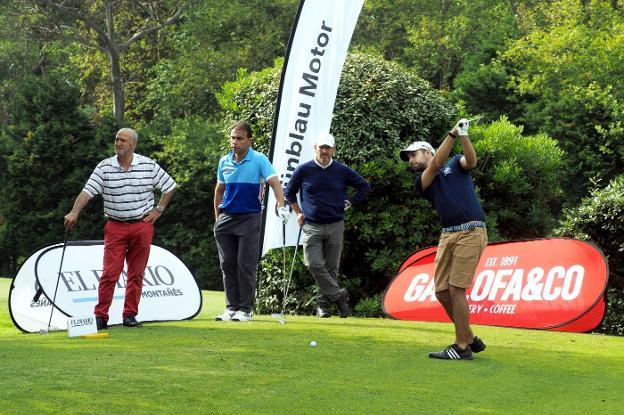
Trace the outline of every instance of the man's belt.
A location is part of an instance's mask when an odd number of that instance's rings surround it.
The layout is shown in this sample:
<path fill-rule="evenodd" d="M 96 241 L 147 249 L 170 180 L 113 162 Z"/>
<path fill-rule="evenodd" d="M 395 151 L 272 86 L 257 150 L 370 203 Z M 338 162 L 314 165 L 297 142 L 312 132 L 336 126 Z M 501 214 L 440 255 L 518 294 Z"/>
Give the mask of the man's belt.
<path fill-rule="evenodd" d="M 108 220 L 113 222 L 129 224 L 136 223 L 143 221 L 143 218 L 138 219 L 122 220 L 110 217 L 108 217 Z"/>
<path fill-rule="evenodd" d="M 465 231 L 470 230 L 477 228 L 484 228 L 486 227 L 486 223 L 481 221 L 473 221 L 462 224 L 454 226 L 446 227 L 442 228 L 442 232 L 444 233 L 453 232 Z"/>

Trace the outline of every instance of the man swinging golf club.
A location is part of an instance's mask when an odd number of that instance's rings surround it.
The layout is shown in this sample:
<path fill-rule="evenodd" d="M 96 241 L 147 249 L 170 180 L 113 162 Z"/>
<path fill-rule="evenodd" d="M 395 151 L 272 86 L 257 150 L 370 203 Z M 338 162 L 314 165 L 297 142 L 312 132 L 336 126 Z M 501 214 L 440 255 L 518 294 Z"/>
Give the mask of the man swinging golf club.
<path fill-rule="evenodd" d="M 349 312 L 348 303 L 349 296 L 347 290 L 339 286 L 337 278 L 343 244 L 344 222 L 344 211 L 350 207 L 363 201 L 370 190 L 370 185 L 362 176 L 347 166 L 332 159 L 336 151 L 334 138 L 329 132 L 318 136 L 314 145 L 315 155 L 314 159 L 297 167 L 286 189 L 286 197 L 297 217 L 297 221 L 303 232 L 303 241 L 304 261 L 320 288 L 317 298 L 317 316 L 323 318 L 331 317 L 329 306 L 336 302 L 340 318 L 346 318 Z M 347 187 L 354 187 L 357 191 L 349 200 L 347 197 Z M 297 200 L 297 195 L 300 191 L 300 201 Z"/>
<path fill-rule="evenodd" d="M 94 311 L 98 330 L 107 329 L 109 317 L 108 312 L 113 299 L 115 286 L 121 274 L 125 262 L 127 262 L 127 278 L 123 314 L 123 325 L 129 327 L 138 327 L 142 325 L 136 318 L 142 291 L 143 277 L 149 256 L 152 238 L 154 233 L 154 223 L 162 214 L 172 197 L 176 183 L 155 161 L 134 152 L 138 139 L 137 132 L 128 128 L 122 128 L 117 133 L 115 139 L 115 156 L 105 159 L 97 165 L 64 221 L 66 229 L 71 229 L 76 222 L 81 211 L 95 195 L 101 195 L 104 202 L 104 213 L 107 219 L 104 229 L 104 248 L 103 271 L 98 288 L 98 301 Z M 158 205 L 154 206 L 154 189 L 160 190 L 161 195 Z"/>
<path fill-rule="evenodd" d="M 435 260 L 435 293 L 455 327 L 455 342 L 442 351 L 429 353 L 430 358 L 472 360 L 472 352 L 479 353 L 486 347 L 482 340 L 473 335 L 469 322 L 470 314 L 465 290 L 471 285 L 481 254 L 487 245 L 487 233 L 484 213 L 477 198 L 469 171 L 476 167 L 477 157 L 468 134 L 469 120 L 463 118 L 449 133 L 437 151 L 427 142 L 414 142 L 400 152 L 401 159 L 409 162 L 414 170 L 420 173 L 415 178 L 414 189 L 416 194 L 432 202 L 443 226 Z M 464 153 L 456 155 L 447 161 L 455 141 L 459 135 Z"/>

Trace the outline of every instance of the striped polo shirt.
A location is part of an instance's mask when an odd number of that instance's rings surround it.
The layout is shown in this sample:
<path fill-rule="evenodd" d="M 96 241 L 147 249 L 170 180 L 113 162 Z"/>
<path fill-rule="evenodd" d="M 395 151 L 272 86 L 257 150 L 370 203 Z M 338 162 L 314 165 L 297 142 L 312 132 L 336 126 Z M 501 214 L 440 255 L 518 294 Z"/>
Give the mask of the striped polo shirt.
<path fill-rule="evenodd" d="M 219 208 L 229 214 L 243 214 L 261 212 L 261 207 L 263 184 L 277 174 L 271 163 L 265 155 L 250 148 L 247 155 L 240 163 L 236 162 L 232 151 L 220 159 L 217 174 L 217 179 L 218 183 L 225 184 L 225 192 L 223 197 L 223 201 L 219 204 Z"/>
<path fill-rule="evenodd" d="M 103 196 L 104 208 L 104 215 L 109 218 L 122 221 L 138 220 L 154 208 L 154 189 L 158 189 L 164 194 L 176 188 L 176 182 L 155 162 L 149 158 L 135 153 L 128 171 L 123 170 L 118 161 L 117 156 L 105 159 L 97 165 L 87 182 L 83 190 L 92 197 L 99 195 Z"/>

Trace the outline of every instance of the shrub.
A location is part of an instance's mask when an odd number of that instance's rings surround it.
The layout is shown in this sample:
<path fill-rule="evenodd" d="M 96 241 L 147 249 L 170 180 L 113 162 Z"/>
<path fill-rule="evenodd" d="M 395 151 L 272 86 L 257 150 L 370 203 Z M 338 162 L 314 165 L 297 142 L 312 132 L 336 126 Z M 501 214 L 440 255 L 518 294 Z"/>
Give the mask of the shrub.
<path fill-rule="evenodd" d="M 522 135 L 522 127 L 511 124 L 504 116 L 497 121 L 483 126 L 476 125 L 472 127 L 470 132 L 479 160 L 478 166 L 472 173 L 489 220 L 494 223 L 502 239 L 522 239 L 540 237 L 549 233 L 556 224 L 554 217 L 558 211 L 562 193 L 560 172 L 563 167 L 564 152 L 558 147 L 557 141 L 544 134 L 528 136 Z"/>
<path fill-rule="evenodd" d="M 223 135 L 219 128 L 212 123 L 200 118 L 187 118 L 173 121 L 165 119 L 153 122 L 141 130 L 142 134 L 149 136 L 152 141 L 161 143 L 162 149 L 152 155 L 174 178 L 178 186 L 170 206 L 159 221 L 154 243 L 162 245 L 176 254 L 188 267 L 202 289 L 222 290 L 223 286 L 216 245 L 212 233 L 214 225 L 213 198 L 218 160 L 225 152 L 220 146 Z"/>
<path fill-rule="evenodd" d="M 338 91 L 331 130 L 336 137 L 337 159 L 352 167 L 368 180 L 372 188 L 369 198 L 361 205 L 347 211 L 340 284 L 350 291 L 353 305 L 363 298 L 369 298 L 383 291 L 396 273 L 398 265 L 412 251 L 437 244 L 440 225 L 435 211 L 426 200 L 415 197 L 412 192 L 414 176 L 407 163 L 400 161 L 397 152 L 413 140 L 427 140 L 437 147 L 456 116 L 454 110 L 447 101 L 409 70 L 371 55 L 355 53 L 347 59 Z M 521 128 L 514 126 L 504 118 L 490 125 L 475 127 L 473 137 L 481 162 L 473 174 L 487 214 L 490 239 L 542 236 L 553 227 L 552 200 L 560 194 L 558 172 L 563 154 L 554 141 L 545 135 L 523 136 Z M 224 127 L 237 118 L 250 121 L 254 129 L 256 147 L 267 153 L 281 62 L 276 60 L 276 66 L 257 73 L 248 74 L 240 73 L 238 81 L 226 85 L 220 97 L 225 112 Z M 261 261 L 259 277 L 275 285 L 260 292 L 260 306 L 277 305 L 280 289 L 281 256 L 269 255 Z M 303 268 L 293 275 L 294 287 L 291 311 L 312 312 L 315 283 Z"/>
<path fill-rule="evenodd" d="M 358 302 L 354 308 L 354 315 L 361 317 L 370 317 L 368 318 L 385 317 L 382 309 L 381 304 L 383 297 L 381 293 L 370 297 L 363 298 Z"/>
<path fill-rule="evenodd" d="M 346 61 L 337 95 L 331 132 L 336 136 L 338 154 L 336 158 L 358 171 L 371 183 L 373 190 L 367 202 L 349 211 L 346 218 L 345 239 L 341 269 L 341 284 L 349 290 L 354 304 L 362 297 L 367 297 L 383 290 L 396 272 L 396 267 L 405 256 L 419 246 L 427 246 L 435 242 L 437 227 L 433 210 L 423 201 L 410 196 L 412 177 L 406 164 L 399 160 L 397 151 L 415 138 L 431 140 L 447 129 L 454 114 L 453 107 L 424 81 L 405 68 L 372 55 L 356 53 L 350 55 Z M 250 74 L 240 73 L 236 82 L 226 84 L 219 98 L 225 112 L 224 127 L 234 120 L 241 119 L 250 122 L 254 129 L 254 147 L 267 154 L 273 120 L 274 106 L 278 88 L 281 60 L 277 60 L 273 68 Z M 280 274 L 281 256 L 267 255 L 261 262 L 258 279 L 276 286 L 261 288 L 259 307 L 275 306 L 281 287 L 281 280 L 275 277 Z M 316 287 L 308 271 L 303 268 L 293 275 L 292 306 L 286 309 L 306 312 L 312 312 Z"/>
<path fill-rule="evenodd" d="M 609 263 L 608 301 L 607 312 L 604 322 L 598 330 L 611 334 L 624 334 L 624 316 L 623 312 L 624 304 L 624 222 L 624 174 L 615 178 L 605 188 L 593 190 L 590 196 L 583 199 L 577 207 L 565 210 L 559 228 L 553 233 L 558 236 L 566 236 L 594 242 L 604 253 Z"/>
<path fill-rule="evenodd" d="M 80 91 L 70 77 L 50 71 L 44 76 L 31 76 L 26 78 L 18 92 L 11 99 L 11 118 L 5 133 L 0 136 L 0 180 L 2 184 L 0 195 L 0 250 L 4 259 L 2 272 L 14 273 L 24 260 L 38 248 L 62 241 L 64 233 L 63 218 L 71 209 L 75 200 L 97 163 L 112 152 L 116 127 L 113 120 L 105 117 L 94 121 L 80 105 Z M 101 239 L 103 222 L 102 207 L 90 202 L 67 239 Z"/>

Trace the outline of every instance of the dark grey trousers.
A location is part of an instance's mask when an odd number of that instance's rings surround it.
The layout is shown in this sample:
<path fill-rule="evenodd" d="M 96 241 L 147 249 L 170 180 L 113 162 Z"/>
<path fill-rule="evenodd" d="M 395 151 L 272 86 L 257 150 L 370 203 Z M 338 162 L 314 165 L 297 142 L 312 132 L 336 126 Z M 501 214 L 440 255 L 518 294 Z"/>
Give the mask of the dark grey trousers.
<path fill-rule="evenodd" d="M 322 224 L 306 223 L 303 227 L 303 239 L 304 261 L 313 276 L 318 284 L 320 289 L 317 299 L 319 306 L 326 307 L 333 303 L 339 298 L 341 289 L 338 284 L 337 279 L 343 243 L 344 221 L 327 224 Z"/>
<path fill-rule="evenodd" d="M 222 212 L 217 219 L 214 228 L 214 234 L 219 255 L 220 265 L 222 270 L 227 309 L 235 311 L 239 310 L 250 313 L 254 307 L 256 276 L 259 258 L 261 219 L 261 213 L 230 215 Z"/>

